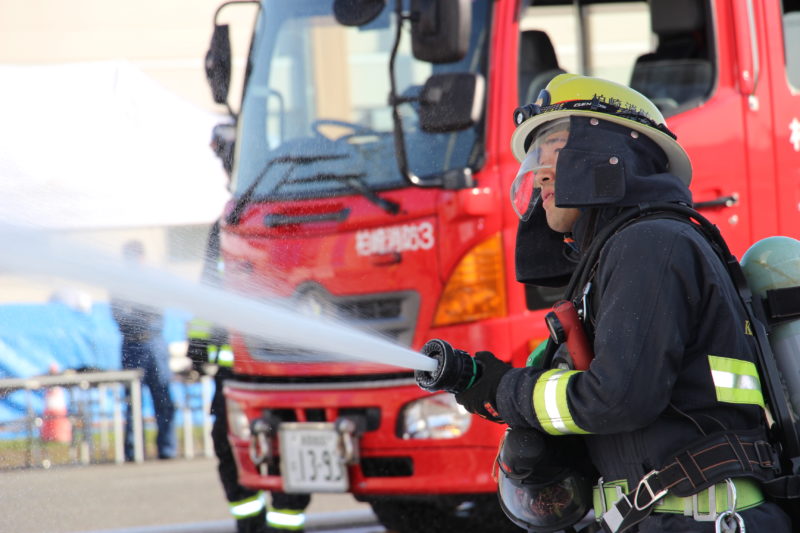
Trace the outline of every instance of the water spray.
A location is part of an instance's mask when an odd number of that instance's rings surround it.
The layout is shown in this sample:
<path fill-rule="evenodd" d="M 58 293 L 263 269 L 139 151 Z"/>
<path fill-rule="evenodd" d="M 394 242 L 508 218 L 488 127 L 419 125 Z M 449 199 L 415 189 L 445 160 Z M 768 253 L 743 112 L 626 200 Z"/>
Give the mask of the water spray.
<path fill-rule="evenodd" d="M 226 328 L 286 345 L 336 357 L 342 360 L 359 360 L 433 372 L 437 364 L 428 357 L 373 334 L 356 329 L 338 321 L 313 318 L 288 309 L 284 302 L 275 303 L 255 300 L 185 279 L 151 267 L 130 265 L 77 242 L 65 239 L 63 235 L 44 231 L 0 224 L 0 245 L 10 253 L 0 254 L 0 271 L 25 276 L 54 276 L 105 288 L 112 294 L 144 305 L 182 309 Z"/>

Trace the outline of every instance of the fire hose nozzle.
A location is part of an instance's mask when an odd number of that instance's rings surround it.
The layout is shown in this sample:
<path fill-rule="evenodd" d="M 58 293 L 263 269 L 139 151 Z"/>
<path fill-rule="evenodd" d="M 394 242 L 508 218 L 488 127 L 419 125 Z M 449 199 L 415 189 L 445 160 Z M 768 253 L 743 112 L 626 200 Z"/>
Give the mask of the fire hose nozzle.
<path fill-rule="evenodd" d="M 480 363 L 472 358 L 469 353 L 454 348 L 448 343 L 439 339 L 432 339 L 423 346 L 421 353 L 436 360 L 438 364 L 436 370 L 432 371 L 415 370 L 415 378 L 420 387 L 431 392 L 444 391 L 456 394 L 466 390 L 476 379 L 480 377 L 481 369 Z"/>

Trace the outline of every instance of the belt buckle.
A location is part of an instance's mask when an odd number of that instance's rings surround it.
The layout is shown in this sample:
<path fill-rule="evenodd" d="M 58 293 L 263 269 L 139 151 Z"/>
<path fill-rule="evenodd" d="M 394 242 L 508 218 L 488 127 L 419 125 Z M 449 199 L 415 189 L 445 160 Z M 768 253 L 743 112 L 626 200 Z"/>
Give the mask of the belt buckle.
<path fill-rule="evenodd" d="M 601 514 L 597 518 L 598 521 L 609 509 L 608 503 L 607 503 L 605 491 L 604 478 L 601 476 L 598 480 L 598 487 L 601 510 Z M 617 484 L 613 485 L 614 490 L 615 488 L 616 497 L 612 504 L 613 505 L 617 503 L 624 495 L 624 492 L 621 486 Z"/>
<path fill-rule="evenodd" d="M 658 500 L 668 493 L 668 489 L 663 489 L 656 493 L 652 489 L 649 484 L 649 478 L 659 473 L 657 470 L 652 470 L 643 477 L 639 482 L 633 497 L 633 506 L 638 511 L 643 511 L 654 504 Z M 650 498 L 650 501 L 643 505 L 639 505 L 639 494 L 642 488 L 642 487 L 646 488 Z"/>
<path fill-rule="evenodd" d="M 607 512 L 608 508 L 605 496 L 604 488 L 604 478 L 601 476 L 598 481 L 598 486 L 600 503 L 601 507 L 601 512 L 599 517 L 597 517 L 598 520 Z"/>
<path fill-rule="evenodd" d="M 767 441 L 756 441 L 753 446 L 759 465 L 765 468 L 769 468 L 776 472 L 780 471 L 779 461 L 777 460 L 775 451 Z"/>
<path fill-rule="evenodd" d="M 704 522 L 715 521 L 717 517 L 716 500 L 716 485 L 713 485 L 706 490 L 708 494 L 709 513 L 701 513 L 699 510 L 698 497 L 699 493 L 694 494 L 691 496 L 692 500 L 692 516 L 694 520 Z"/>

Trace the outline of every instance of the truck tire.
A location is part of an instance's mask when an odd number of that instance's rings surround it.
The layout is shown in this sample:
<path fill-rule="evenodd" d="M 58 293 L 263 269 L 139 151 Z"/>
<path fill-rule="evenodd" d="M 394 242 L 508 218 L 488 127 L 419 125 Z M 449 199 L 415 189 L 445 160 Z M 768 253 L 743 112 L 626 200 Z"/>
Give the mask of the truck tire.
<path fill-rule="evenodd" d="M 482 533 L 488 531 L 495 533 L 519 533 L 520 529 L 505 516 L 494 493 L 462 499 L 450 497 L 431 496 L 425 500 L 406 500 L 382 499 L 369 502 L 373 511 L 382 525 L 388 530 L 394 533 L 450 533 L 456 531 L 460 533 Z"/>

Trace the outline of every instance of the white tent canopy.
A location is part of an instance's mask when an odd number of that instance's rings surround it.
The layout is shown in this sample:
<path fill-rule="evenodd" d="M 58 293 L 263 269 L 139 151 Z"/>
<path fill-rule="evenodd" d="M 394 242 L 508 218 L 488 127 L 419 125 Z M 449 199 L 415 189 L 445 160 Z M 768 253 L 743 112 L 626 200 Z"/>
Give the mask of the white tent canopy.
<path fill-rule="evenodd" d="M 42 66 L 0 66 L 0 215 L 2 222 L 57 228 L 101 228 L 155 226 L 207 223 L 218 217 L 228 196 L 225 174 L 219 161 L 209 147 L 212 127 L 224 118 L 203 110 L 171 93 L 128 62 L 103 62 Z"/>

